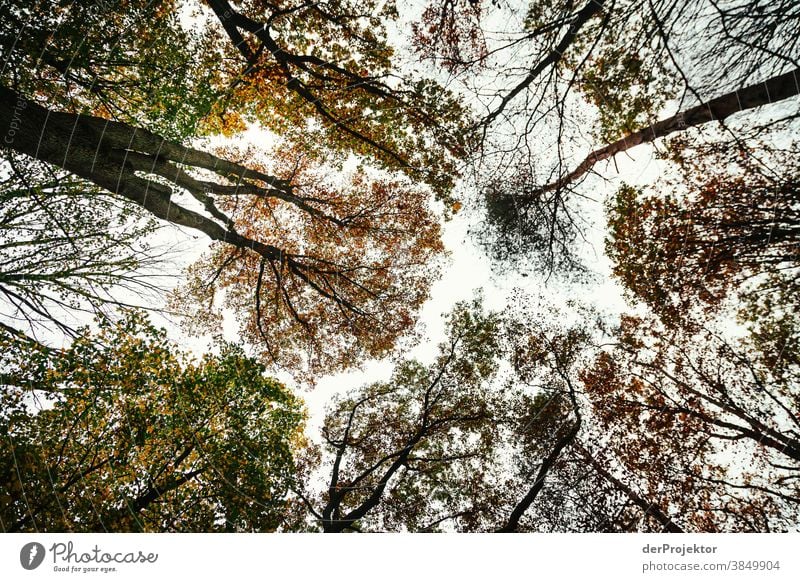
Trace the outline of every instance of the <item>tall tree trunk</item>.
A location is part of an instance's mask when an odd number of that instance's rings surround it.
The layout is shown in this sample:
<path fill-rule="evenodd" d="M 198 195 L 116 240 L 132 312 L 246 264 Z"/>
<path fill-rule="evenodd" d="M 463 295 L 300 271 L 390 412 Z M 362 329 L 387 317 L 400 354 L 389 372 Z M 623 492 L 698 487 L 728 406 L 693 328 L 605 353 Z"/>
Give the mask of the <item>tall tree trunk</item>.
<path fill-rule="evenodd" d="M 731 92 L 662 120 L 625 136 L 618 140 L 592 152 L 572 171 L 558 180 L 543 186 L 527 196 L 536 196 L 563 188 L 588 173 L 596 163 L 641 144 L 648 143 L 676 132 L 712 121 L 722 121 L 736 113 L 781 101 L 800 94 L 800 68 L 739 90 Z"/>
<path fill-rule="evenodd" d="M 612 485 L 619 491 L 623 493 L 638 507 L 648 516 L 656 520 L 663 527 L 663 531 L 671 533 L 684 533 L 684 530 L 680 527 L 657 505 L 643 498 L 627 485 L 607 471 L 582 445 L 578 444 L 575 448 L 600 476 Z"/>
<path fill-rule="evenodd" d="M 558 63 L 568 48 L 575 40 L 580 29 L 604 8 L 605 0 L 590 0 L 581 10 L 577 12 L 568 29 L 560 41 L 547 55 L 532 68 L 527 76 L 504 96 L 497 108 L 487 115 L 482 122 L 485 129 L 503 112 L 506 107 L 515 97 L 529 86 L 548 68 Z"/>
<path fill-rule="evenodd" d="M 544 482 L 548 474 L 558 460 L 563 450 L 574 442 L 581 426 L 581 417 L 579 416 L 570 431 L 559 439 L 549 454 L 543 461 L 540 467 L 533 484 L 526 494 L 514 508 L 505 524 L 496 530 L 497 533 L 512 533 L 517 531 L 520 520 L 533 503 L 544 485 Z"/>
<path fill-rule="evenodd" d="M 240 235 L 229 224 L 224 226 L 218 222 L 182 206 L 171 200 L 173 189 L 168 185 L 143 177 L 141 173 L 156 174 L 179 187 L 197 190 L 200 184 L 214 188 L 215 184 L 195 181 L 173 163 L 178 163 L 211 170 L 235 178 L 254 178 L 282 188 L 281 181 L 212 155 L 168 141 L 146 130 L 125 124 L 96 117 L 49 110 L 5 87 L 0 86 L 0 134 L 3 147 L 64 169 L 136 204 L 163 220 L 200 231 L 212 239 L 254 250 L 266 258 L 279 259 L 281 250 Z M 194 191 L 196 197 L 202 197 L 202 191 Z"/>

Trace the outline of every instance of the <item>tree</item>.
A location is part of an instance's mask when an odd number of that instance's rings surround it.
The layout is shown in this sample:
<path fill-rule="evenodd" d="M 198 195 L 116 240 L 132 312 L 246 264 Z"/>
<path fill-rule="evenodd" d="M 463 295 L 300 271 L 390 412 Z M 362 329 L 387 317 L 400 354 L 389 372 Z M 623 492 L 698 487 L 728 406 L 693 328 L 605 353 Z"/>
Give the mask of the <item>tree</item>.
<path fill-rule="evenodd" d="M 435 61 L 451 72 L 469 69 L 484 62 L 488 55 L 484 34 L 480 25 L 484 10 L 479 0 L 445 0 L 428 4 L 423 11 L 419 21 L 412 22 L 412 41 L 415 49 L 421 58 Z"/>
<path fill-rule="evenodd" d="M 614 272 L 635 297 L 645 302 L 667 323 L 677 323 L 690 317 L 698 305 L 707 309 L 718 306 L 725 297 L 733 293 L 753 293 L 755 289 L 766 290 L 777 278 L 788 280 L 797 268 L 800 255 L 800 218 L 797 213 L 798 197 L 798 166 L 789 151 L 766 157 L 766 148 L 762 148 L 762 155 L 758 157 L 746 153 L 714 155 L 706 150 L 706 156 L 683 162 L 688 167 L 683 183 L 667 186 L 667 192 L 648 195 L 628 186 L 623 186 L 609 205 L 609 233 L 606 251 L 615 263 Z M 717 168 L 726 163 L 723 172 Z M 750 291 L 741 288 L 749 284 Z"/>
<path fill-rule="evenodd" d="M 577 208 L 558 192 L 538 192 L 534 175 L 525 169 L 521 169 L 513 177 L 495 179 L 485 185 L 481 194 L 485 221 L 472 231 L 482 249 L 488 253 L 495 265 L 523 264 L 549 274 L 558 273 L 569 278 L 580 279 L 586 276 L 587 269 L 575 252 L 575 247 L 584 237 L 583 233 L 587 223 Z"/>
<path fill-rule="evenodd" d="M 495 92 L 483 122 L 486 127 L 503 118 L 523 117 L 528 119 L 523 131 L 531 132 L 554 119 L 560 130 L 556 136 L 559 154 L 573 133 L 567 115 L 574 111 L 570 98 L 572 93 L 579 93 L 598 108 L 599 137 L 605 141 L 612 141 L 652 121 L 669 99 L 683 92 L 678 109 L 689 98 L 696 99 L 698 106 L 722 88 L 738 89 L 782 74 L 796 67 L 797 52 L 795 7 L 789 2 L 769 3 L 759 0 L 687 3 L 674 0 L 655 0 L 649 3 L 592 1 L 584 3 L 541 2 L 526 6 L 524 19 L 506 17 L 512 22 L 523 22 L 522 30 L 511 30 L 492 40 L 491 53 L 518 52 L 529 64 L 525 67 L 508 67 L 509 59 L 496 58 L 497 67 L 504 67 L 506 88 Z M 705 41 L 688 44 L 689 39 Z"/>
<path fill-rule="evenodd" d="M 438 257 L 444 252 L 438 223 L 428 210 L 429 193 L 399 176 L 383 176 L 361 169 L 337 174 L 335 168 L 321 167 L 298 152 L 286 149 L 277 154 L 276 169 L 304 198 L 296 204 L 240 188 L 240 195 L 222 200 L 221 210 L 229 215 L 242 239 L 264 241 L 273 253 L 265 255 L 244 244 L 217 243 L 192 269 L 187 283 L 175 293 L 180 311 L 190 313 L 191 325 L 207 331 L 210 318 L 217 313 L 216 299 L 221 293 L 224 306 L 232 309 L 240 320 L 242 337 L 261 349 L 266 358 L 299 372 L 333 371 L 353 365 L 365 356 L 385 356 L 397 338 L 413 325 L 416 311 L 427 297 L 429 283 L 438 271 Z"/>
<path fill-rule="evenodd" d="M 505 506 L 510 508 L 496 531 L 506 533 L 528 529 L 537 530 L 526 522 L 540 494 L 562 460 L 564 452 L 574 445 L 583 426 L 583 417 L 576 390 L 574 369 L 583 356 L 583 351 L 590 337 L 587 329 L 580 326 L 568 327 L 547 323 L 541 315 L 522 308 L 509 325 L 509 335 L 512 339 L 511 358 L 515 381 L 529 389 L 523 392 L 534 395 L 522 399 L 512 414 L 519 420 L 516 426 L 515 451 L 517 469 L 506 494 Z"/>
<path fill-rule="evenodd" d="M 97 116 L 140 126 L 170 139 L 179 141 L 209 130 L 214 123 L 209 118 L 213 105 L 225 92 L 225 81 L 215 64 L 207 33 L 184 30 L 180 25 L 178 13 L 182 3 L 175 0 L 160 0 L 156 2 L 132 2 L 117 0 L 105 0 L 101 3 L 68 3 L 55 0 L 11 1 L 1 7 L 0 48 L 2 52 L 2 84 L 28 97 L 46 98 L 49 105 L 58 110 Z"/>
<path fill-rule="evenodd" d="M 798 513 L 797 469 L 800 458 L 799 406 L 793 378 L 798 374 L 790 360 L 773 369 L 768 365 L 774 354 L 759 352 L 759 345 L 747 336 L 739 344 L 728 342 L 708 328 L 697 332 L 670 332 L 655 321 L 626 318 L 619 332 L 619 344 L 597 356 L 596 362 L 582 373 L 583 384 L 610 447 L 627 470 L 641 477 L 640 486 L 658 505 L 675 508 L 687 530 L 706 531 L 774 531 L 793 527 Z M 737 459 L 736 464 L 723 459 Z"/>
<path fill-rule="evenodd" d="M 595 164 L 633 147 L 714 120 L 724 122 L 735 113 L 760 108 L 796 96 L 798 51 L 796 8 L 789 2 L 746 0 L 727 2 L 683 2 L 679 0 L 654 0 L 650 2 L 590 2 L 538 2 L 519 7 L 506 3 L 480 3 L 490 13 L 485 20 L 508 25 L 485 27 L 478 36 L 486 43 L 487 58 L 465 60 L 461 79 L 485 110 L 480 126 L 483 138 L 477 152 L 477 171 L 484 224 L 474 230 L 492 252 L 493 258 L 533 260 L 547 273 L 562 270 L 574 272 L 579 262 L 574 247 L 594 224 L 586 217 L 586 202 L 597 202 L 596 193 L 580 184 L 594 172 Z M 447 40 L 445 19 L 429 23 L 441 36 L 429 35 L 425 48 L 448 65 L 447 54 L 456 44 Z M 746 120 L 751 124 L 759 118 L 751 113 Z"/>
<path fill-rule="evenodd" d="M 264 357 L 294 365 L 300 360 L 308 371 L 339 369 L 366 355 L 383 355 L 414 322 L 415 310 L 425 298 L 436 258 L 442 251 L 431 195 L 447 200 L 467 134 L 461 107 L 443 88 L 429 81 L 394 81 L 389 49 L 380 26 L 366 27 L 357 5 L 299 5 L 284 9 L 269 4 L 208 2 L 213 14 L 202 34 L 183 33 L 175 13 L 180 5 L 169 1 L 157 7 L 111 3 L 109 17 L 95 30 L 88 30 L 98 18 L 88 9 L 51 18 L 63 44 L 53 48 L 46 26 L 34 29 L 30 42 L 13 43 L 24 34 L 27 18 L 44 11 L 53 2 L 9 6 L 7 74 L 0 89 L 0 130 L 9 151 L 62 170 L 88 187 L 101 189 L 163 221 L 200 232 L 218 243 L 194 272 L 208 275 L 191 281 L 191 292 L 206 299 L 222 289 L 239 312 L 244 336 L 261 344 Z M 248 123 L 258 123 L 283 135 L 268 159 L 252 150 L 217 156 L 184 144 L 186 138 L 210 132 L 233 133 Z M 191 76 L 186 86 L 171 86 L 170 71 L 185 68 L 206 72 Z M 166 39 L 161 53 L 151 33 L 135 34 L 150 17 Z M 323 176 L 355 163 L 363 168 L 349 174 L 350 182 L 336 182 Z M 328 48 L 310 47 L 305 39 L 318 36 L 332 41 Z M 131 32 L 109 40 L 128 18 L 135 22 Z M 177 119 L 176 103 L 185 101 L 187 119 Z M 308 350 L 306 358 L 291 353 L 300 346 Z"/>
<path fill-rule="evenodd" d="M 280 383 L 264 376 L 264 367 L 248 357 L 235 345 L 222 345 L 218 356 L 207 355 L 200 362 L 189 362 L 141 316 L 131 313 L 117 323 L 102 322 L 97 334 L 84 329 L 67 349 L 53 350 L 3 335 L 1 368 L 3 448 L 0 491 L 3 501 L 0 522 L 4 531 L 267 531 L 280 527 L 288 509 L 288 489 L 294 486 L 293 451 L 302 445 L 303 413 L 300 402 Z"/>
<path fill-rule="evenodd" d="M 453 96 L 431 80 L 412 79 L 392 69 L 392 49 L 386 41 L 385 24 L 397 16 L 393 4 L 339 2 L 335 4 L 291 2 L 282 5 L 251 1 L 208 0 L 198 6 L 175 0 L 152 2 L 124 2 L 113 0 L 100 5 L 63 6 L 56 0 L 4 4 L 4 23 L 0 43 L 4 50 L 3 84 L 25 96 L 45 96 L 58 110 L 94 115 L 138 126 L 175 141 L 213 132 L 230 135 L 255 122 L 310 150 L 361 154 L 391 170 L 401 169 L 430 184 L 445 198 L 457 172 L 452 155 L 463 149 L 468 138 L 464 109 Z M 191 10 L 197 25 L 190 31 L 181 26 L 181 13 Z"/>
<path fill-rule="evenodd" d="M 638 529 L 614 513 L 624 511 L 633 524 L 650 519 L 656 522 L 655 530 L 680 531 L 679 527 L 654 504 L 647 501 L 621 478 L 612 474 L 613 457 L 590 453 L 585 440 L 592 432 L 582 421 L 578 373 L 589 348 L 587 328 L 548 327 L 542 322 L 509 314 L 482 314 L 479 302 L 459 306 L 448 316 L 449 336 L 431 367 L 412 361 L 402 361 L 390 380 L 353 391 L 333 402 L 324 423 L 322 457 L 316 449 L 306 456 L 315 467 L 321 460 L 328 482 L 325 490 L 305 489 L 298 491 L 314 526 L 328 532 L 355 531 L 569 531 Z M 497 366 L 508 371 L 497 379 Z"/>
<path fill-rule="evenodd" d="M 386 41 L 385 23 L 397 17 L 395 2 L 363 2 L 311 3 L 295 1 L 283 4 L 248 1 L 207 0 L 224 32 L 221 53 L 242 63 L 233 92 L 223 107 L 247 112 L 251 118 L 286 137 L 287 132 L 293 136 L 292 142 L 307 149 L 318 150 L 314 136 L 321 133 L 318 141 L 330 150 L 367 155 L 385 169 L 404 171 L 414 180 L 428 183 L 437 194 L 447 200 L 458 171 L 454 162 L 465 154 L 471 140 L 468 112 L 452 94 L 430 79 L 415 79 L 392 68 L 392 49 Z"/>
<path fill-rule="evenodd" d="M 432 531 L 456 523 L 470 523 L 478 509 L 472 505 L 489 484 L 485 482 L 487 465 L 496 435 L 497 396 L 486 388 L 497 367 L 498 319 L 496 315 L 482 315 L 479 306 L 460 305 L 448 318 L 448 339 L 441 345 L 435 362 L 430 368 L 412 360 L 401 362 L 389 382 L 372 384 L 342 397 L 332 403 L 323 427 L 324 446 L 331 458 L 328 487 L 322 493 L 301 493 L 318 526 L 325 532 L 376 530 Z"/>
<path fill-rule="evenodd" d="M 437 225 L 429 214 L 425 192 L 415 191 L 401 180 L 368 180 L 363 173 L 355 173 L 351 192 L 365 189 L 357 198 L 345 190 L 314 182 L 298 183 L 302 178 L 320 179 L 311 172 L 297 173 L 303 163 L 302 157 L 290 157 L 282 163 L 289 172 L 278 178 L 201 151 L 164 140 L 154 134 L 120 123 L 97 118 L 50 111 L 7 90 L 2 128 L 17 125 L 12 142 L 16 150 L 61 167 L 172 224 L 194 229 L 234 249 L 217 253 L 217 265 L 240 272 L 255 265 L 256 272 L 245 273 L 244 281 L 257 283 L 250 290 L 250 312 L 241 316 L 266 328 L 271 320 L 280 328 L 261 333 L 267 356 L 279 354 L 270 344 L 276 335 L 288 343 L 298 343 L 297 335 L 306 336 L 325 351 L 317 359 L 318 365 L 332 365 L 338 353 L 348 353 L 348 347 L 312 336 L 316 331 L 347 330 L 358 342 L 372 335 L 370 352 L 378 354 L 414 323 L 402 310 L 399 319 L 392 320 L 391 304 L 418 306 L 426 294 L 428 275 L 418 268 L 441 251 Z M 262 223 L 240 225 L 218 207 L 214 197 L 231 198 L 230 208 L 261 208 Z M 191 210 L 172 198 L 174 190 L 185 190 L 206 207 L 208 215 Z M 283 228 L 306 236 L 293 245 L 260 229 L 273 226 L 277 220 Z M 219 181 L 192 177 L 183 167 L 215 172 Z M 380 251 L 407 250 L 406 256 L 386 256 Z M 212 287 L 218 275 L 213 273 L 203 284 Z M 422 227 L 414 231 L 407 222 L 412 219 Z M 246 221 L 250 216 L 238 213 Z"/>
<path fill-rule="evenodd" d="M 636 130 L 592 152 L 574 169 L 558 180 L 535 190 L 534 196 L 560 189 L 578 180 L 591 171 L 595 164 L 641 144 L 648 143 L 694 126 L 715 121 L 722 123 L 732 115 L 756 108 L 774 104 L 800 94 L 800 68 L 791 71 L 745 88 L 741 88 Z"/>
<path fill-rule="evenodd" d="M 577 441 L 565 453 L 558 465 L 551 472 L 549 486 L 542 491 L 533 512 L 538 531 L 557 532 L 654 532 L 683 533 L 680 516 L 672 514 L 638 491 L 637 476 L 620 468 L 618 461 L 604 447 Z"/>
<path fill-rule="evenodd" d="M 493 482 L 490 503 L 503 518 L 496 531 L 771 531 L 791 528 L 797 517 L 796 464 L 793 457 L 797 442 L 796 352 L 785 329 L 764 326 L 756 341 L 747 339 L 736 345 L 707 330 L 702 334 L 669 334 L 654 321 L 625 320 L 610 344 L 600 320 L 596 331 L 591 324 L 594 312 L 577 309 L 578 324 L 552 323 L 519 304 L 507 322 L 509 363 L 514 372 L 509 380 L 517 389 L 513 398 L 504 398 L 502 419 L 512 428 L 500 442 L 502 485 Z M 786 356 L 776 361 L 773 349 L 786 346 Z M 743 465 L 728 459 L 748 459 Z"/>
<path fill-rule="evenodd" d="M 563 531 L 682 531 L 654 500 L 644 498 L 636 489 L 632 475 L 620 475 L 620 463 L 605 445 L 583 391 L 581 372 L 597 351 L 596 344 L 604 326 L 592 309 L 576 304 L 567 304 L 571 312 L 552 306 L 536 306 L 522 300 L 506 320 L 509 348 L 509 363 L 513 372 L 507 381 L 516 388 L 514 398 L 506 399 L 504 416 L 512 427 L 510 438 L 505 441 L 500 456 L 513 454 L 513 463 L 499 461 L 506 478 L 503 488 L 495 494 L 493 503 L 497 505 L 495 531 L 508 533 L 522 531 L 548 532 Z"/>
<path fill-rule="evenodd" d="M 63 332 L 73 333 L 75 324 L 67 317 L 74 311 L 99 311 L 111 305 L 119 305 L 125 301 L 115 297 L 114 289 L 122 288 L 144 297 L 155 295 L 161 290 L 152 268 L 159 257 L 144 242 L 156 226 L 133 207 L 129 207 L 95 187 L 62 172 L 51 171 L 40 164 L 28 164 L 17 156 L 8 156 L 9 174 L 0 184 L 0 250 L 4 258 L 0 273 L 3 325 L 9 328 L 41 331 L 54 325 Z M 92 209 L 91 217 L 83 211 L 90 205 Z"/>

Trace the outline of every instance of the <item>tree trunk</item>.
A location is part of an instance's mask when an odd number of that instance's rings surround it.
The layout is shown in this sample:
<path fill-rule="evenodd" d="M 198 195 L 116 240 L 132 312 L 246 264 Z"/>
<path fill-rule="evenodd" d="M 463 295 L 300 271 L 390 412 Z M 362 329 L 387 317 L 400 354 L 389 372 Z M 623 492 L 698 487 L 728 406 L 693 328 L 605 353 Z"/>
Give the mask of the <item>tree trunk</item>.
<path fill-rule="evenodd" d="M 543 487 L 545 479 L 550 471 L 557 461 L 562 451 L 574 442 L 581 426 L 581 419 L 579 416 L 575 423 L 569 432 L 560 439 L 555 445 L 548 456 L 543 460 L 533 484 L 527 493 L 513 509 L 506 523 L 500 528 L 495 531 L 498 533 L 512 533 L 517 531 L 520 520 L 525 513 L 533 503 Z"/>
<path fill-rule="evenodd" d="M 800 68 L 772 78 L 764 82 L 731 92 L 643 128 L 591 153 L 572 171 L 557 181 L 548 184 L 523 197 L 536 196 L 563 188 L 588 173 L 596 163 L 641 144 L 648 143 L 676 132 L 712 121 L 723 121 L 733 114 L 777 102 L 800 94 Z"/>
<path fill-rule="evenodd" d="M 580 444 L 575 447 L 581 455 L 601 477 L 611 484 L 618 490 L 623 493 L 638 507 L 648 516 L 654 519 L 663 526 L 663 531 L 670 533 L 684 533 L 684 530 L 677 525 L 662 509 L 653 503 L 646 500 L 639 495 L 623 482 L 615 477 L 609 472 L 587 451 Z"/>
<path fill-rule="evenodd" d="M 283 185 L 281 181 L 211 155 L 166 140 L 148 131 L 122 123 L 89 116 L 49 110 L 5 87 L 0 86 L 0 133 L 4 147 L 66 170 L 132 202 L 163 220 L 200 231 L 213 240 L 223 241 L 241 248 L 247 247 L 270 259 L 280 259 L 280 249 L 247 238 L 213 220 L 171 201 L 173 189 L 169 186 L 140 176 L 135 172 L 157 174 L 178 186 L 186 186 L 179 182 L 185 175 L 172 162 L 199 167 L 234 177 L 251 177 L 279 186 Z"/>
<path fill-rule="evenodd" d="M 546 57 L 536 64 L 525 78 L 503 97 L 498 107 L 486 116 L 482 122 L 485 129 L 501 114 L 509 103 L 520 93 L 532 84 L 543 71 L 559 62 L 566 51 L 575 40 L 580 29 L 604 8 L 605 0 L 591 0 L 576 14 L 568 29 L 558 44 L 550 51 Z"/>

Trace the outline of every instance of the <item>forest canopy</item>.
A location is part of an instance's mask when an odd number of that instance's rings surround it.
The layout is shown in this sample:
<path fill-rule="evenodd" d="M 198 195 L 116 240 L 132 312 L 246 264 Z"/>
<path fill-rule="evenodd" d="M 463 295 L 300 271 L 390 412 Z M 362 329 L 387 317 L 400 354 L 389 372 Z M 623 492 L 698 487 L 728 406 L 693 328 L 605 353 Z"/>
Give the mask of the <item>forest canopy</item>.
<path fill-rule="evenodd" d="M 0 529 L 9 532 L 208 532 L 213 531 L 768 532 L 800 530 L 800 283 L 800 147 L 800 5 L 790 0 L 517 1 L 513 0 L 257 0 L 71 1 L 11 0 L 0 5 L 0 460 Z M 383 376 L 364 372 L 374 362 L 386 364 Z"/>

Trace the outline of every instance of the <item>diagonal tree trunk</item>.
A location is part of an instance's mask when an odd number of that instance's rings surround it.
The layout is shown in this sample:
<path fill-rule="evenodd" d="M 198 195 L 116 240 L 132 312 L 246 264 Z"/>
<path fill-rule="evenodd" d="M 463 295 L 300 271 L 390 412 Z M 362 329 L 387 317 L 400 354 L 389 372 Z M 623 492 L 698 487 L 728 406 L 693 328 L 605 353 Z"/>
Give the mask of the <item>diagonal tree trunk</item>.
<path fill-rule="evenodd" d="M 578 180 L 590 171 L 597 162 L 607 159 L 638 145 L 651 142 L 676 132 L 712 121 L 723 121 L 733 114 L 784 100 L 800 94 L 800 68 L 750 86 L 731 92 L 652 124 L 592 152 L 573 170 L 558 180 L 546 185 L 521 198 L 537 196 L 547 192 L 558 190 Z"/>
<path fill-rule="evenodd" d="M 577 444 L 575 448 L 587 463 L 604 479 L 625 495 L 648 516 L 652 518 L 662 525 L 664 531 L 670 533 L 684 533 L 684 530 L 677 524 L 657 505 L 645 499 L 638 494 L 630 487 L 614 476 L 607 470 L 581 445 Z"/>
<path fill-rule="evenodd" d="M 577 12 L 568 29 L 558 44 L 550 51 L 546 57 L 536 64 L 525 78 L 503 97 L 499 105 L 483 119 L 482 125 L 486 127 L 499 117 L 511 101 L 534 82 L 547 68 L 553 66 L 559 62 L 566 51 L 575 40 L 581 28 L 597 14 L 602 11 L 606 0 L 590 0 L 581 10 Z"/>
<path fill-rule="evenodd" d="M 0 86 L 0 135 L 4 136 L 1 146 L 57 166 L 125 198 L 163 220 L 200 231 L 212 239 L 225 242 L 241 248 L 250 248 L 266 258 L 275 260 L 281 257 L 281 249 L 241 236 L 212 204 L 210 213 L 222 219 L 223 224 L 184 207 L 171 200 L 172 186 L 140 176 L 142 172 L 159 176 L 176 187 L 185 188 L 198 198 L 208 203 L 203 191 L 212 192 L 215 187 L 226 188 L 223 184 L 194 181 L 175 164 L 180 164 L 211 170 L 223 176 L 235 179 L 257 179 L 269 185 L 262 189 L 263 195 L 272 195 L 279 188 L 287 188 L 282 181 L 209 154 L 171 142 L 145 130 L 122 123 L 89 116 L 49 110 L 5 87 Z"/>
<path fill-rule="evenodd" d="M 558 460 L 563 450 L 574 443 L 581 426 L 581 419 L 580 415 L 570 430 L 563 436 L 557 442 L 549 454 L 543 461 L 540 467 L 533 484 L 526 494 L 518 503 L 514 508 L 505 524 L 496 530 L 497 533 L 511 533 L 516 532 L 519 526 L 519 521 L 533 503 L 544 486 L 544 482 L 548 474 Z"/>

